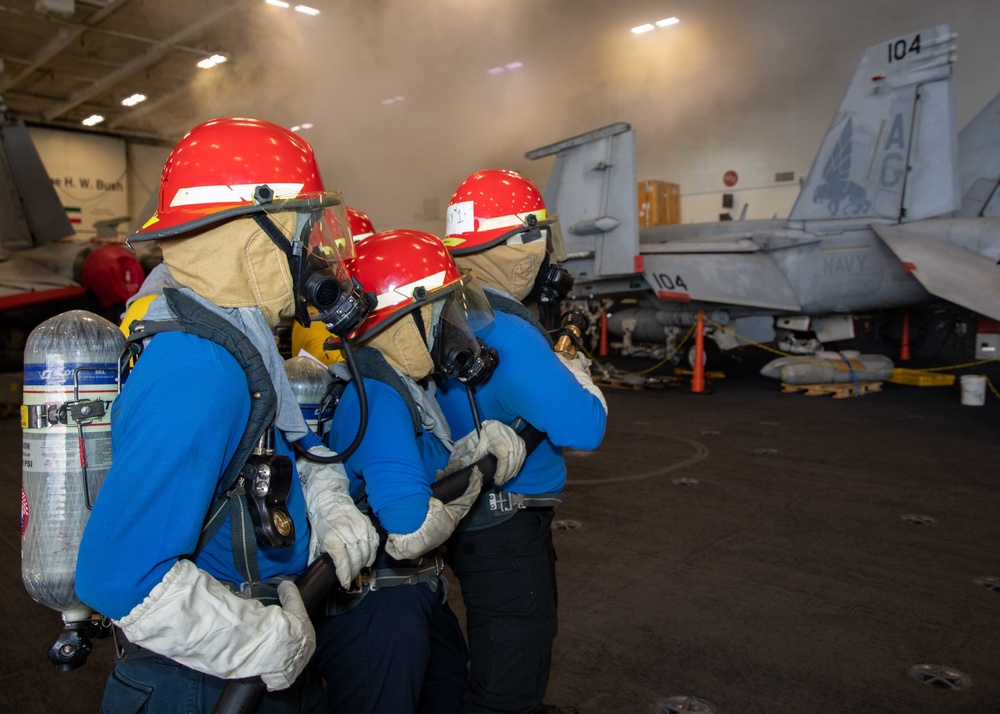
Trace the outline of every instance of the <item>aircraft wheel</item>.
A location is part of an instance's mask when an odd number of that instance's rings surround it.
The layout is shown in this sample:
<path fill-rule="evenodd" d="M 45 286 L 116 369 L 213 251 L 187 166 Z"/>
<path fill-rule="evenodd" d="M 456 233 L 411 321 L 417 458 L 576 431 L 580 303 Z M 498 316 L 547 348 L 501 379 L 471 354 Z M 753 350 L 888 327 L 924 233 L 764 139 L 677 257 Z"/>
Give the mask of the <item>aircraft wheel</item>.
<path fill-rule="evenodd" d="M 706 337 L 704 341 L 703 358 L 703 365 L 705 370 L 717 370 L 721 367 L 722 357 L 722 351 L 714 340 Z M 695 364 L 695 347 L 692 343 L 687 353 L 687 363 L 689 368 L 693 369 Z"/>

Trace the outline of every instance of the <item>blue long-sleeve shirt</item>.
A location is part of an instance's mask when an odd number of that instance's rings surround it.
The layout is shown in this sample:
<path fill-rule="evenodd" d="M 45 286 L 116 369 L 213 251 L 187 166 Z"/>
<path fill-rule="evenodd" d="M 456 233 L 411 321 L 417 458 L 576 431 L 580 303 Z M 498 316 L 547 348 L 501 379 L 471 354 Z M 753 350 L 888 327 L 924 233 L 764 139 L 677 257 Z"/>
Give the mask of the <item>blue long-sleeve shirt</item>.
<path fill-rule="evenodd" d="M 606 423 L 606 412 L 598 399 L 582 387 L 558 357 L 538 330 L 520 317 L 497 311 L 494 320 L 476 334 L 499 353 L 499 364 L 486 382 L 473 389 L 481 420 L 496 420 L 509 424 L 519 417 L 546 434 L 546 438 L 528 456 L 519 474 L 502 486 L 501 490 L 529 495 L 561 492 L 565 484 L 566 470 L 561 447 L 585 450 L 595 449 L 603 439 Z M 456 439 L 472 431 L 474 424 L 465 386 L 452 377 L 438 391 L 438 401 Z"/>
<path fill-rule="evenodd" d="M 363 486 L 370 506 L 388 533 L 407 534 L 416 531 L 425 519 L 436 471 L 445 468 L 450 455 L 448 448 L 435 436 L 423 428 L 417 437 L 407 404 L 397 390 L 380 381 L 366 378 L 363 382 L 368 402 L 368 426 L 360 445 L 344 464 L 351 480 L 352 494 L 357 497 Z M 327 444 L 336 451 L 343 450 L 355 439 L 361 413 L 354 383 L 346 388 L 337 406 Z"/>
<path fill-rule="evenodd" d="M 234 566 L 228 518 L 206 547 L 192 558 L 209 509 L 221 492 L 220 480 L 246 428 L 250 407 L 246 375 L 235 358 L 220 345 L 192 335 L 178 332 L 156 335 L 147 346 L 111 409 L 113 462 L 97 497 L 80 545 L 76 577 L 77 595 L 92 608 L 116 620 L 125 616 L 148 595 L 179 558 L 187 557 L 216 578 L 238 583 L 243 580 Z M 257 555 L 262 579 L 299 573 L 307 565 L 309 533 L 303 494 L 296 474 L 287 504 L 296 529 L 296 543 L 282 550 L 260 545 Z M 276 434 L 276 452 L 295 458 L 291 447 L 280 432 Z M 320 442 L 313 434 L 301 440 L 307 448 Z"/>

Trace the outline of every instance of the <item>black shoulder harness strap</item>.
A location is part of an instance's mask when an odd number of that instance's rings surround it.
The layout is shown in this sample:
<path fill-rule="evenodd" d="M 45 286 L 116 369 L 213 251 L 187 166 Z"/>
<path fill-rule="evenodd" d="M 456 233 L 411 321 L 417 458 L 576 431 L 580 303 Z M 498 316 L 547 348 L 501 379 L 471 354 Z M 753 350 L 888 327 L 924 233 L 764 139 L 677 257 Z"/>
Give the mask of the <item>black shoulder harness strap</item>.
<path fill-rule="evenodd" d="M 536 315 L 520 302 L 492 291 L 484 291 L 491 307 L 495 310 L 519 317 L 533 326 L 543 335 L 550 346 L 554 345 L 552 339 L 548 332 L 541 323 Z"/>
<path fill-rule="evenodd" d="M 416 403 L 407 387 L 395 370 L 393 370 L 380 352 L 374 348 L 365 346 L 355 349 L 355 356 L 361 376 L 382 382 L 393 388 L 401 395 L 409 410 L 413 424 L 415 435 L 420 435 L 422 428 L 419 413 Z"/>
<path fill-rule="evenodd" d="M 144 339 L 163 332 L 182 331 L 214 342 L 225 348 L 238 362 L 246 374 L 250 401 L 250 413 L 247 426 L 234 454 L 221 479 L 221 494 L 208 513 L 195 553 L 200 552 L 215 535 L 226 518 L 230 516 L 234 566 L 247 582 L 259 582 L 260 576 L 257 561 L 257 545 L 243 486 L 234 487 L 244 464 L 265 430 L 273 420 L 277 404 L 277 395 L 261 355 L 249 338 L 224 319 L 173 288 L 165 288 L 163 294 L 176 320 L 138 321 L 133 323 L 131 334 L 126 340 L 126 351 L 138 354 L 134 348 Z"/>

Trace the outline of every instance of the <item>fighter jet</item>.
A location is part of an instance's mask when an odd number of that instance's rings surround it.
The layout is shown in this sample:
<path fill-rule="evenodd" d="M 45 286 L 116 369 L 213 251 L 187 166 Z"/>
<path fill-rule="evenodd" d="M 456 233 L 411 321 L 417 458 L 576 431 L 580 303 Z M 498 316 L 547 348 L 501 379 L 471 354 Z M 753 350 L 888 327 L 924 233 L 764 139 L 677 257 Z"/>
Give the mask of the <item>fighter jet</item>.
<path fill-rule="evenodd" d="M 129 219 L 125 217 L 96 222 L 98 241 L 73 240 L 75 233 L 24 123 L 8 119 L 0 97 L 0 370 L 19 370 L 25 341 L 32 328 L 50 316 L 69 309 L 85 309 L 100 313 L 136 291 L 142 281 L 144 268 L 139 260 L 110 238 L 117 224 Z"/>
<path fill-rule="evenodd" d="M 74 230 L 61 204 L 23 122 L 7 120 L 0 98 L 0 205 L 2 212 L 0 223 L 0 312 L 46 302 L 83 297 L 87 291 L 74 280 L 53 270 L 30 258 L 32 249 L 50 244 L 73 235 Z"/>
<path fill-rule="evenodd" d="M 559 216 L 569 257 L 565 265 L 576 277 L 575 300 L 634 297 L 608 317 L 608 332 L 630 341 L 670 344 L 705 310 L 709 335 L 722 350 L 746 343 L 778 341 L 786 350 L 814 352 L 824 343 L 854 337 L 853 315 L 925 303 L 939 298 L 1000 320 L 1000 94 L 959 135 L 956 129 L 952 66 L 955 60 L 955 38 L 946 24 L 880 43 L 865 51 L 787 220 L 738 220 L 715 223 L 638 227 L 634 131 L 623 122 L 526 153 L 526 159 L 557 156 L 544 193 L 546 205 Z"/>

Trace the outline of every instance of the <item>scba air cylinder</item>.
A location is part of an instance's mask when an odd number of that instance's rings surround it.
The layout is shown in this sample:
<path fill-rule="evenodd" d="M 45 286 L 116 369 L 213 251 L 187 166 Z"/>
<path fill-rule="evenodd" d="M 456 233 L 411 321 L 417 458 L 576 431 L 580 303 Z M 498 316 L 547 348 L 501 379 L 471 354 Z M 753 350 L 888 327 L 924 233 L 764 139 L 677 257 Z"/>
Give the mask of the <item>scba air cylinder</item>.
<path fill-rule="evenodd" d="M 77 310 L 59 314 L 36 327 L 27 340 L 24 356 L 24 387 L 21 414 L 23 437 L 22 499 L 21 504 L 22 580 L 30 596 L 39 603 L 63 613 L 82 608 L 73 586 L 78 549 L 91 507 L 111 463 L 110 406 L 117 394 L 118 360 L 123 348 L 124 336 L 112 322 L 90 312 Z"/>
<path fill-rule="evenodd" d="M 294 394 L 308 427 L 321 436 L 323 432 L 321 426 L 329 423 L 333 414 L 333 401 L 328 399 L 324 401 L 332 381 L 331 374 L 325 366 L 315 360 L 305 357 L 294 357 L 285 361 L 285 369 Z"/>

